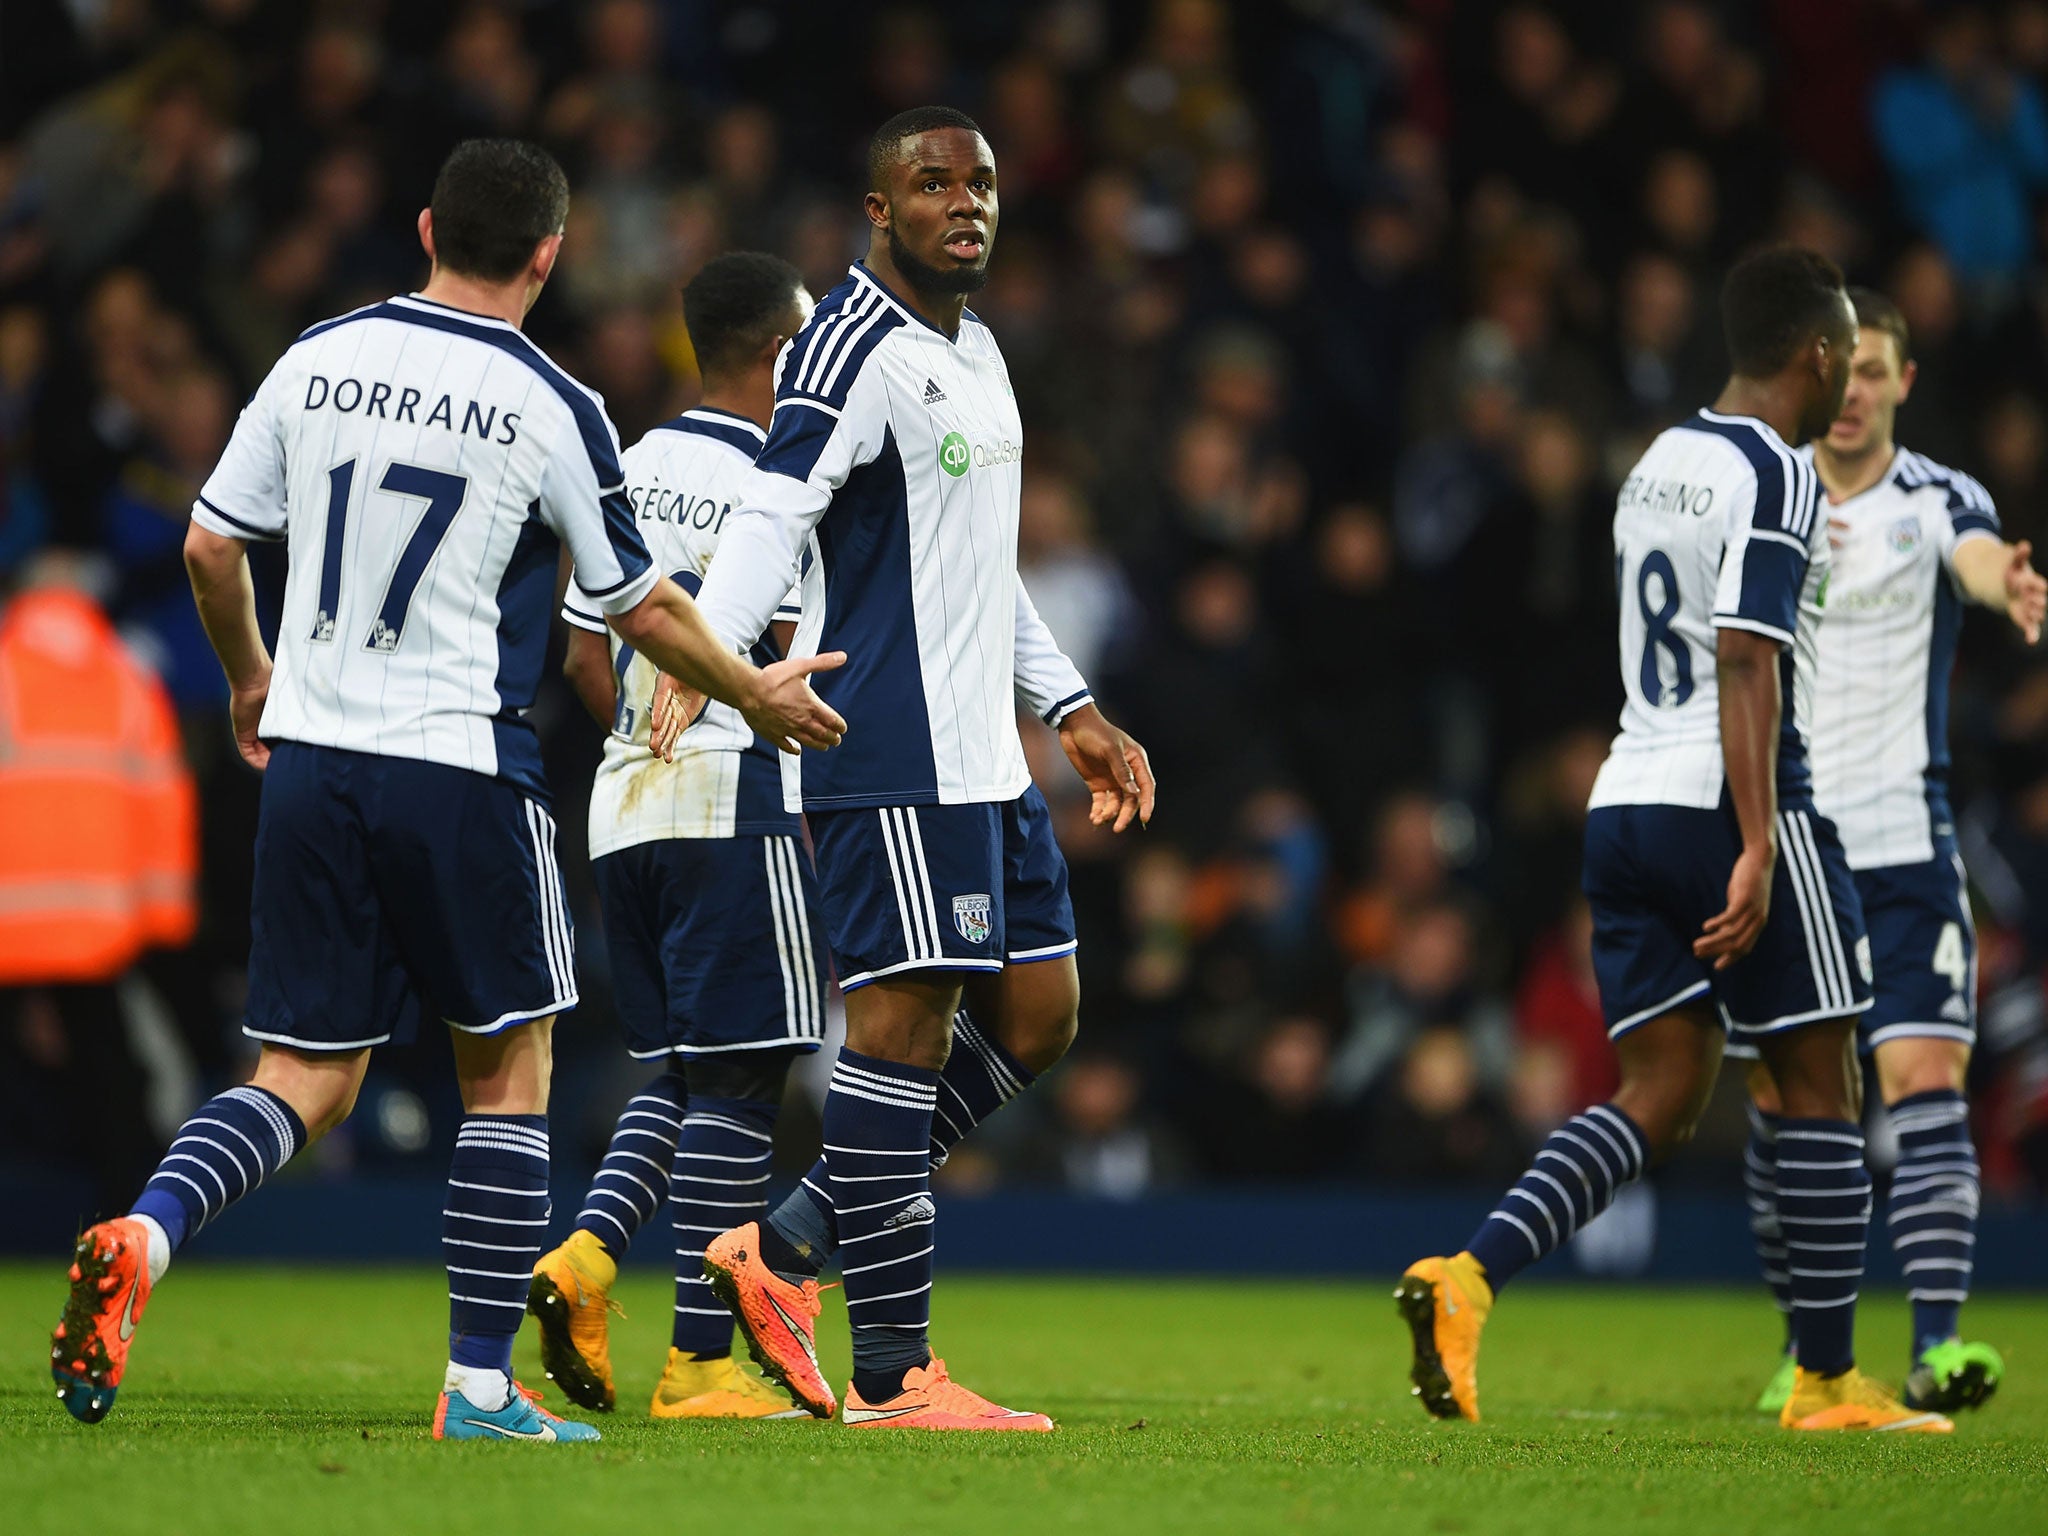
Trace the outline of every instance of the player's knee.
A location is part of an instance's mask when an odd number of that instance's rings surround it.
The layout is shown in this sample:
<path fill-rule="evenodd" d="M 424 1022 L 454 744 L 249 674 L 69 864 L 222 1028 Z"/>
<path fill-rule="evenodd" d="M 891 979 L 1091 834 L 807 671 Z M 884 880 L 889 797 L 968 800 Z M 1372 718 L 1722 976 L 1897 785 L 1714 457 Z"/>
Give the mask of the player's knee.
<path fill-rule="evenodd" d="M 687 1102 L 703 1099 L 720 1099 L 779 1107 L 785 1090 L 788 1073 L 801 1052 L 791 1048 L 774 1048 L 733 1052 L 693 1059 L 681 1073 L 687 1082 Z"/>
<path fill-rule="evenodd" d="M 1963 1092 L 1968 1075 L 1969 1047 L 1944 1040 L 1906 1039 L 1879 1046 L 1876 1055 L 1880 1091 L 1887 1106 L 1920 1094 L 1938 1092 Z"/>
<path fill-rule="evenodd" d="M 311 1054 L 275 1046 L 265 1046 L 251 1083 L 288 1103 L 305 1127 L 308 1145 L 343 1123 L 355 1108 L 367 1065 L 367 1051 Z"/>
<path fill-rule="evenodd" d="M 1760 1060 L 1751 1064 L 1745 1074 L 1745 1085 L 1751 1099 L 1759 1111 L 1767 1115 L 1778 1115 L 1782 1113 L 1782 1101 L 1775 1081 Z"/>
<path fill-rule="evenodd" d="M 1078 994 L 1071 999 L 1037 1011 L 1032 1017 L 1019 1021 L 1014 1038 L 1004 1042 L 1012 1054 L 1035 1075 L 1042 1074 L 1064 1057 L 1078 1035 Z"/>

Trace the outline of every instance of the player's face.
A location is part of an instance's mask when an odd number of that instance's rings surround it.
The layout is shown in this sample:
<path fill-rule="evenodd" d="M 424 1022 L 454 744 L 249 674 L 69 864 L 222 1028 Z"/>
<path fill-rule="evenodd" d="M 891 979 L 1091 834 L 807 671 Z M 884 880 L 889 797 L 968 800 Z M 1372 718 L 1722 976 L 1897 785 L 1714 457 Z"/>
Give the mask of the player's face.
<path fill-rule="evenodd" d="M 999 214 L 993 154 L 980 135 L 963 129 L 939 129 L 906 141 L 890 188 L 887 230 L 891 256 L 907 279 L 928 292 L 962 294 L 974 292 L 984 285 Z"/>
<path fill-rule="evenodd" d="M 1853 358 L 1843 407 L 1826 434 L 1827 444 L 1834 452 L 1852 457 L 1868 451 L 1878 444 L 1891 441 L 1897 408 L 1905 393 L 1906 379 L 1896 340 L 1889 332 L 1874 329 L 1861 332 Z"/>
<path fill-rule="evenodd" d="M 1845 295 L 1840 297 L 1840 317 L 1833 333 L 1827 337 L 1823 372 L 1813 414 L 1800 423 L 1801 442 L 1828 432 L 1833 421 L 1841 414 L 1852 371 L 1852 363 L 1859 341 L 1859 331 L 1853 308 Z"/>

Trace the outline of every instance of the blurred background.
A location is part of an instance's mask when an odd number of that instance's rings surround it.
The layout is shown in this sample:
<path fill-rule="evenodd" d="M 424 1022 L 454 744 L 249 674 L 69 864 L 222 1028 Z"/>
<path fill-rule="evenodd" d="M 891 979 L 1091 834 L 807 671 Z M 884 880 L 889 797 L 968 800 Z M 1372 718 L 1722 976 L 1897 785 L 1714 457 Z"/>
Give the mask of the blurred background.
<path fill-rule="evenodd" d="M 1578 0 L 1571 4 L 1326 0 L 873 4 L 858 1 L 8 0 L 0 9 L 0 584 L 88 589 L 174 706 L 200 808 L 192 937 L 143 936 L 87 988 L 43 986 L 30 955 L 0 973 L 0 1186 L 46 1247 L 92 1210 L 124 1209 L 179 1115 L 248 1066 L 239 1024 L 257 779 L 233 758 L 221 678 L 196 621 L 178 555 L 188 508 L 247 393 L 302 326 L 425 279 L 412 223 L 446 149 L 470 134 L 530 135 L 562 157 L 575 188 L 564 258 L 528 329 L 604 400 L 627 442 L 693 401 L 698 384 L 677 290 L 710 255 L 740 246 L 784 253 L 822 296 L 864 247 L 862 151 L 873 125 L 901 107 L 942 100 L 975 113 L 998 154 L 1003 220 L 980 312 L 1006 352 L 1028 433 L 1020 559 L 1038 607 L 1115 718 L 1148 743 L 1163 789 L 1149 834 L 1101 835 L 1049 732 L 1025 725 L 1073 869 L 1084 991 L 1082 1040 L 1060 1074 L 960 1149 L 945 1171 L 964 1230 L 1016 1234 L 1029 1210 L 1121 1210 L 1112 1233 L 1213 1197 L 1338 1201 L 1375 1234 L 1497 1190 L 1551 1126 L 1612 1087 L 1576 883 L 1584 800 L 1619 711 L 1609 524 L 1614 488 L 1652 434 L 1713 397 L 1724 374 L 1714 298 L 1730 259 L 1766 239 L 1816 246 L 1903 306 L 1922 368 L 1901 440 L 1985 483 L 2014 538 L 2048 524 L 2047 2 Z M 2048 1188 L 2048 669 L 1989 614 L 1967 624 L 1954 694 L 1955 793 L 1983 936 L 1983 1039 L 1971 1086 L 1989 1202 L 2024 1209 Z M 618 1048 L 581 825 L 599 734 L 555 678 L 538 708 L 579 915 L 584 1006 L 558 1031 L 557 1184 L 592 1166 L 633 1075 Z M 302 1195 L 440 1179 L 458 1113 L 440 1039 L 378 1054 L 361 1112 L 293 1173 Z M 1660 1197 L 1730 1235 L 1721 1261 L 1742 1273 L 1739 1101 L 1729 1093 L 1659 1181 Z M 1581 1247 L 1582 1265 L 1641 1268 L 1657 1251 L 1649 1196 Z M 783 1151 L 799 1167 L 816 1135 L 798 1094 Z"/>

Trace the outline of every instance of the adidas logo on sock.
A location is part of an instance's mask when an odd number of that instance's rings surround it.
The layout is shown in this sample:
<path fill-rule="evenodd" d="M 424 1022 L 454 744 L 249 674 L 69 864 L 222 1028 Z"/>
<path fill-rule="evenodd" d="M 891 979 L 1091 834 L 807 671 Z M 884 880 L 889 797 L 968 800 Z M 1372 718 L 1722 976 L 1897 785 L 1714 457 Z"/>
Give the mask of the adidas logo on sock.
<path fill-rule="evenodd" d="M 885 1220 L 882 1224 L 884 1231 L 933 1220 L 936 1213 L 934 1204 L 929 1196 L 920 1194 L 901 1210 Z"/>
<path fill-rule="evenodd" d="M 943 390 L 937 385 L 936 381 L 928 377 L 923 395 L 923 403 L 929 407 L 945 401 L 947 397 Z"/>

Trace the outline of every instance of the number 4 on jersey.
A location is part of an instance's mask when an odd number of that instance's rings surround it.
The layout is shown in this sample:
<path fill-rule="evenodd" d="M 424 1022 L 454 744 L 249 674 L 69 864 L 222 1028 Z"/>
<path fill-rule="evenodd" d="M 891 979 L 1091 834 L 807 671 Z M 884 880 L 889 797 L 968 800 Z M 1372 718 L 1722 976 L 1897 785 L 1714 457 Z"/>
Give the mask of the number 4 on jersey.
<path fill-rule="evenodd" d="M 420 500 L 426 504 L 394 567 L 364 648 L 382 655 L 397 650 L 414 593 L 467 496 L 468 480 L 463 476 L 396 461 L 388 465 L 377 489 L 395 497 Z M 351 459 L 329 470 L 330 498 L 325 530 L 318 608 L 310 639 L 315 642 L 333 641 L 339 605 L 346 521 L 357 461 Z"/>
<path fill-rule="evenodd" d="M 1931 968 L 1938 975 L 1948 980 L 1953 990 L 1963 992 L 1968 984 L 1969 968 L 1960 925 L 1954 922 L 1943 924 L 1933 952 Z"/>

